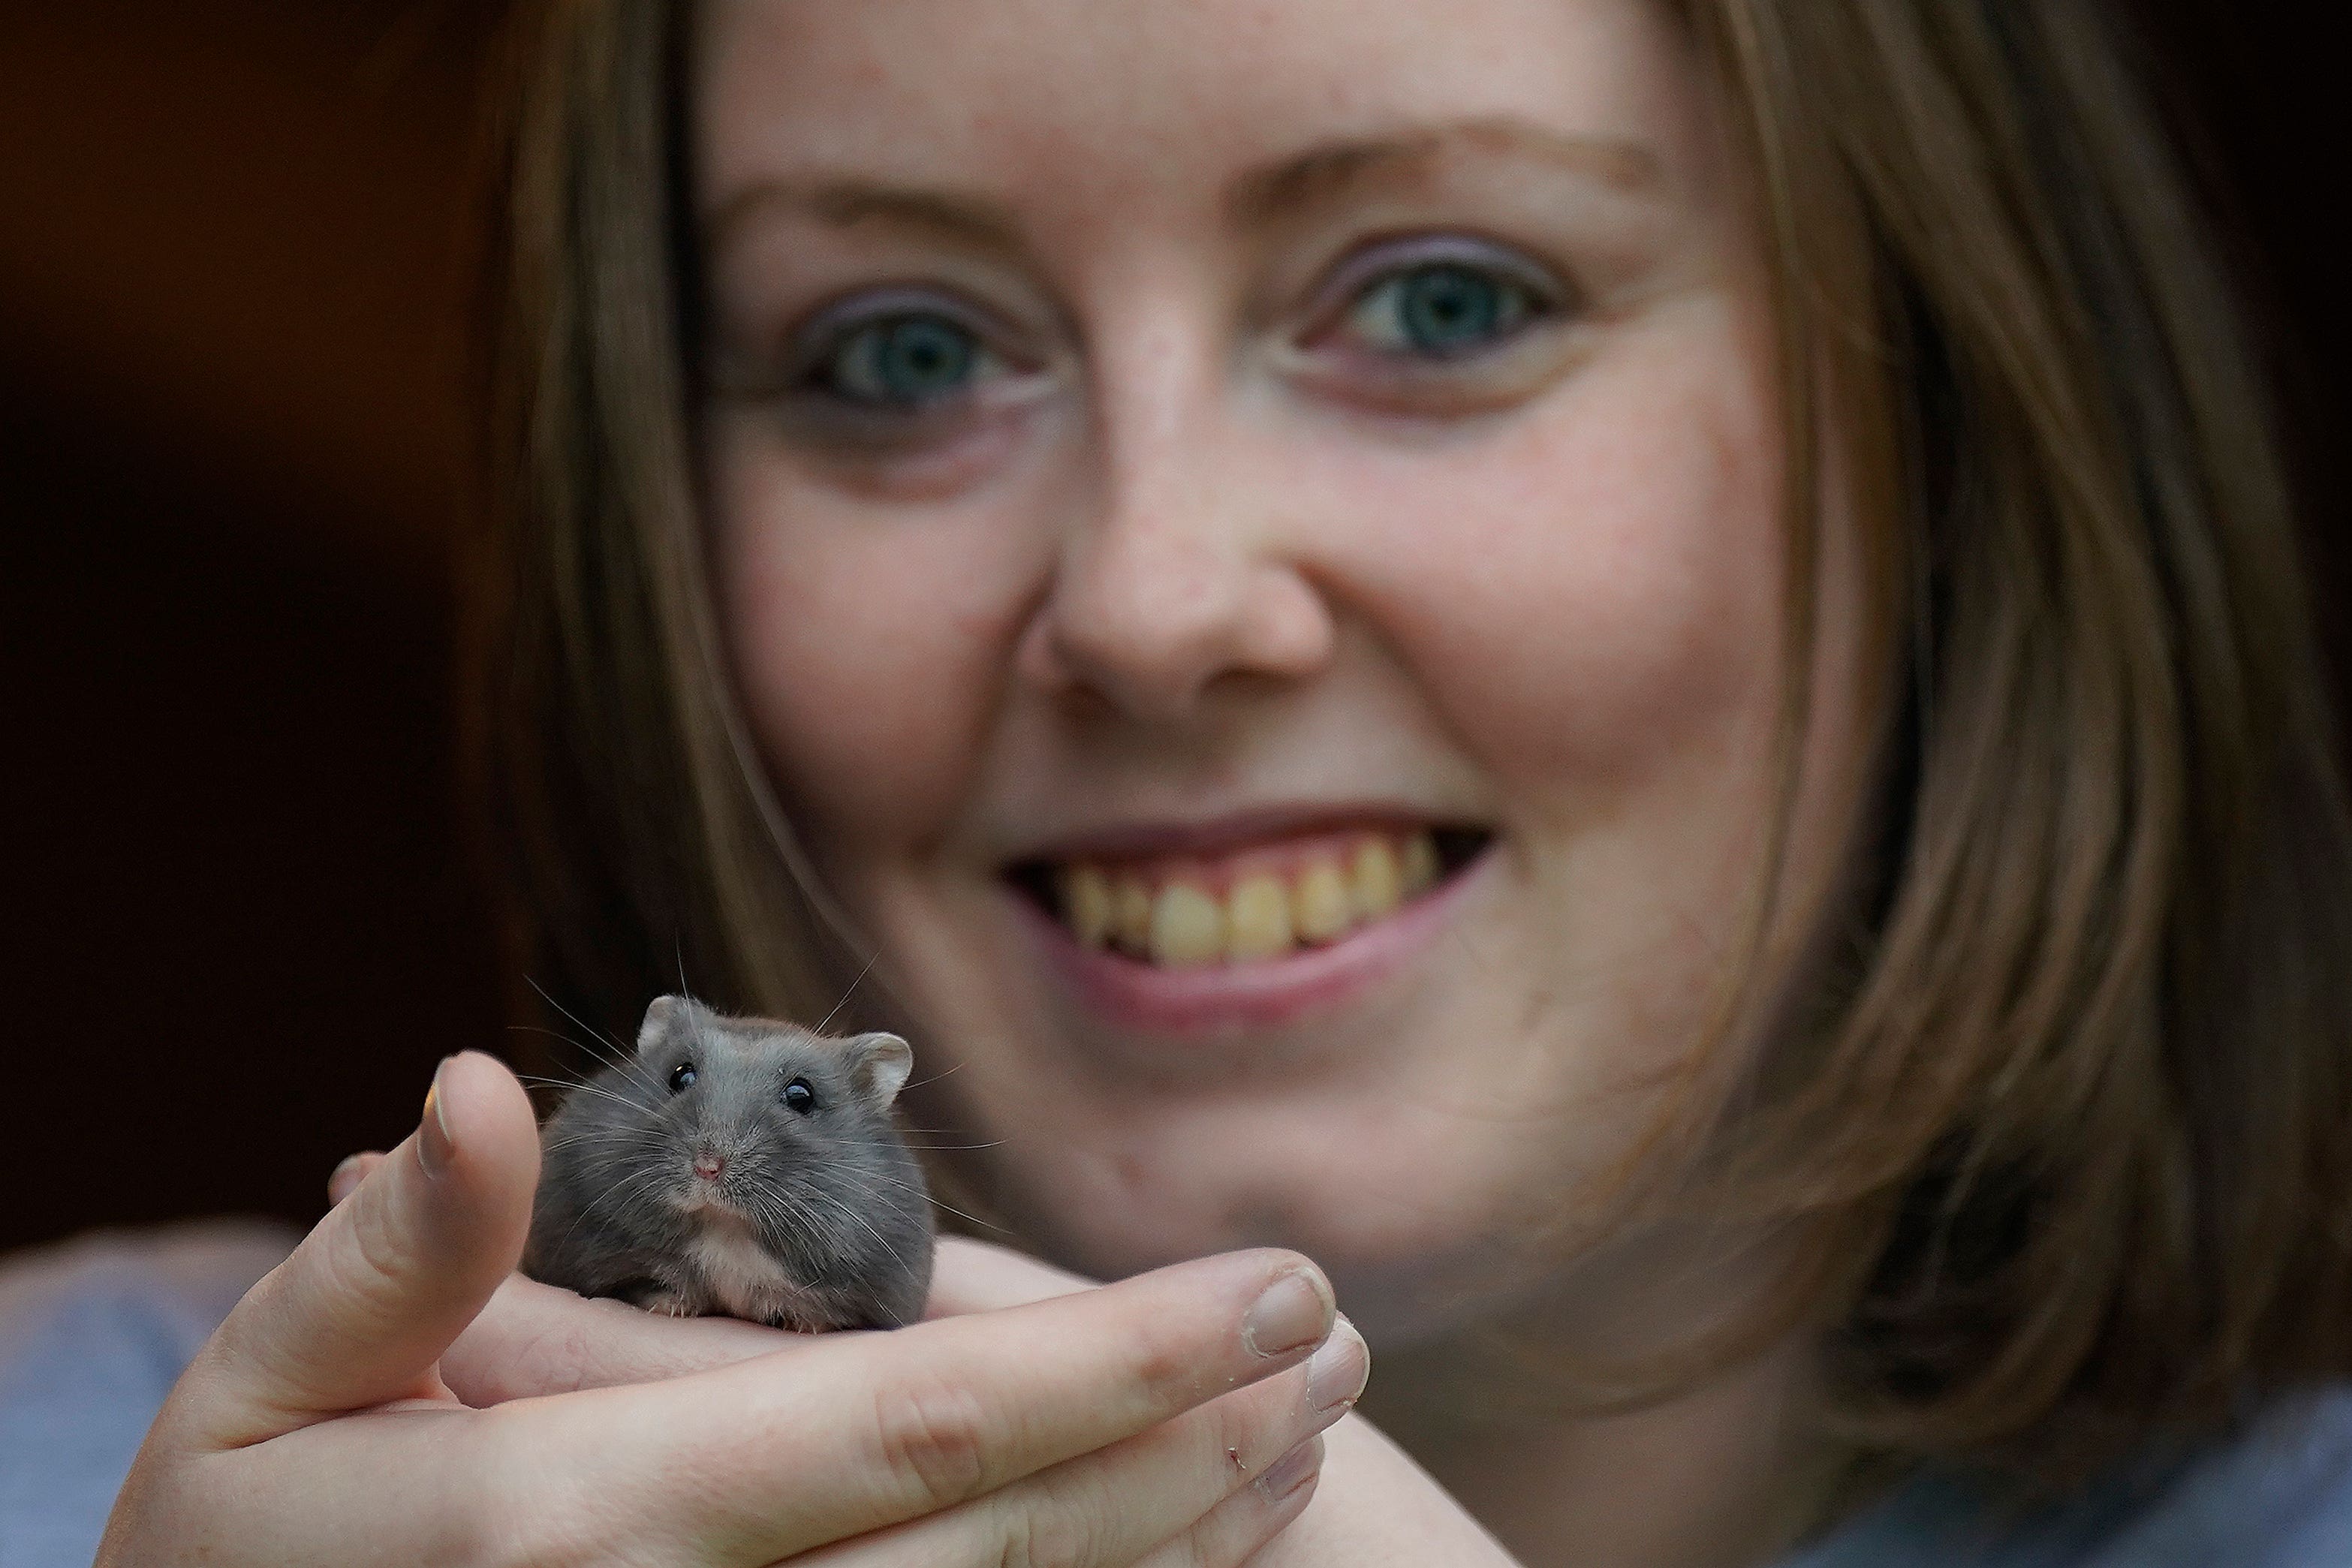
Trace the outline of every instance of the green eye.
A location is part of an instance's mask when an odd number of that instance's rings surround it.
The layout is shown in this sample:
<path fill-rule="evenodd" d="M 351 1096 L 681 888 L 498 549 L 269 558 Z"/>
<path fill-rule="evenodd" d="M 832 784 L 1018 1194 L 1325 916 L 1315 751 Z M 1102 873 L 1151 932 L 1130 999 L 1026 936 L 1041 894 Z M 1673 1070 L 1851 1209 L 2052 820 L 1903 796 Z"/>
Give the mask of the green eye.
<path fill-rule="evenodd" d="M 926 312 L 900 314 L 871 320 L 848 331 L 818 366 L 817 380 L 829 390 L 853 403 L 915 407 L 934 402 L 965 390 L 983 358 L 982 347 L 971 332 L 946 316 Z"/>
<path fill-rule="evenodd" d="M 1431 262 L 1402 268 L 1373 283 L 1356 301 L 1348 318 L 1360 334 L 1380 351 L 1439 359 L 1465 357 L 1510 337 L 1538 311 L 1540 306 L 1528 289 L 1487 269 L 1455 262 Z"/>

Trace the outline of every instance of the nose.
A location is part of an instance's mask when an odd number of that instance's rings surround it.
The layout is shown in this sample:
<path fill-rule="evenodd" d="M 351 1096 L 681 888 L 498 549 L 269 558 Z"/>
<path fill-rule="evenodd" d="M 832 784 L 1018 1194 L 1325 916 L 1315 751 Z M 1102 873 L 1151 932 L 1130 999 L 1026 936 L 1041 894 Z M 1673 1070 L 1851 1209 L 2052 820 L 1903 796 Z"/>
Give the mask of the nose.
<path fill-rule="evenodd" d="M 1064 536 L 1051 583 L 1022 637 L 1015 665 L 1031 684 L 1049 691 L 1089 693 L 1133 717 L 1164 720 L 1181 717 L 1226 677 L 1300 678 L 1318 669 L 1329 656 L 1335 635 L 1328 607 L 1292 551 L 1276 462 L 1249 460 L 1240 453 L 1249 441 L 1223 417 L 1216 376 L 1184 377 L 1173 354 L 1130 356 L 1133 373 L 1150 383 L 1101 397 L 1091 500 Z"/>
<path fill-rule="evenodd" d="M 698 1154 L 692 1163 L 692 1167 L 697 1176 L 706 1181 L 714 1181 L 723 1175 L 727 1163 L 723 1156 L 708 1151 L 704 1151 Z"/>

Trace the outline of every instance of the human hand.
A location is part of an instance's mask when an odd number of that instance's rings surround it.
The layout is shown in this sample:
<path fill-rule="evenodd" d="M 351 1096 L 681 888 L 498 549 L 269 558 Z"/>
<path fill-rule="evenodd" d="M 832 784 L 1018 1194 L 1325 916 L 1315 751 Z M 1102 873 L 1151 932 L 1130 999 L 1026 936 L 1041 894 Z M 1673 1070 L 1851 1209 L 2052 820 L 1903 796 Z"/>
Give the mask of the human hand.
<path fill-rule="evenodd" d="M 719 1334 L 765 1335 L 751 1358 L 699 1370 L 673 1348 L 665 1381 L 576 1380 L 572 1391 L 489 1402 L 485 1359 L 442 1355 L 479 1318 L 520 1255 L 537 1166 L 536 1132 L 520 1086 L 489 1058 L 464 1055 L 443 1064 L 420 1131 L 373 1166 L 282 1266 L 254 1288 L 192 1364 L 159 1416 L 122 1490 L 98 1559 L 103 1568 L 216 1560 L 244 1563 L 632 1563 L 719 1568 L 791 1561 L 837 1568 L 973 1562 L 1181 1565 L 1238 1563 L 1297 1514 L 1315 1488 L 1319 1430 L 1344 1410 L 1362 1381 L 1363 1350 L 1351 1332 L 1333 1333 L 1329 1289 L 1304 1259 L 1270 1250 L 1230 1255 L 1074 1294 L 880 1333 L 786 1337 L 742 1324 L 667 1324 L 702 1333 L 705 1360 Z M 572 1301 L 618 1330 L 623 1311 Z"/>
<path fill-rule="evenodd" d="M 487 1400 L 677 1375 L 746 1360 L 798 1337 L 727 1319 L 669 1319 L 612 1302 L 594 1302 L 519 1277 L 509 1281 L 442 1364 L 450 1384 L 472 1399 Z M 1321 1479 L 1302 1514 L 1246 1560 L 1255 1568 L 1373 1568 L 1391 1563 L 1433 1568 L 1503 1568 L 1513 1561 L 1473 1517 L 1393 1442 L 1360 1416 L 1350 1414 L 1326 1431 Z M 1099 1288 L 1095 1283 L 1007 1249 L 953 1237 L 939 1241 L 929 1315 L 936 1318 L 998 1312 Z"/>
<path fill-rule="evenodd" d="M 1436 1480 L 1361 1416 L 1350 1413 L 1324 1433 L 1325 1458 L 1315 1495 L 1301 1515 L 1247 1559 L 1252 1568 L 1510 1568 L 1515 1560 Z M 941 1239 L 930 1306 L 934 1313 L 993 1311 L 1087 1289 L 1094 1283 L 999 1247 L 953 1239 Z"/>

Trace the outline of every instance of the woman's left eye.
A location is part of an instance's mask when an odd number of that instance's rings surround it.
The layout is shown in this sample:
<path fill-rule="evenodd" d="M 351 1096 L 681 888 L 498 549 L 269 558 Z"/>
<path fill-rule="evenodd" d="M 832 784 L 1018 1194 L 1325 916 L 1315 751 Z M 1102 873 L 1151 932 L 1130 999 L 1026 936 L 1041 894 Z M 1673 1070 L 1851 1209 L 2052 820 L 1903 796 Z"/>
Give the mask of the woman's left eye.
<path fill-rule="evenodd" d="M 993 356 L 973 331 L 951 318 L 935 311 L 910 310 L 873 318 L 845 329 L 812 364 L 806 380 L 812 384 L 850 404 L 876 409 L 917 410 L 961 394 L 993 366 Z"/>
<path fill-rule="evenodd" d="M 1397 268 L 1372 281 L 1355 297 L 1344 318 L 1354 338 L 1378 353 L 1433 360 L 1467 358 L 1512 338 L 1549 307 L 1527 285 L 1490 267 L 1465 260 L 1431 260 Z"/>

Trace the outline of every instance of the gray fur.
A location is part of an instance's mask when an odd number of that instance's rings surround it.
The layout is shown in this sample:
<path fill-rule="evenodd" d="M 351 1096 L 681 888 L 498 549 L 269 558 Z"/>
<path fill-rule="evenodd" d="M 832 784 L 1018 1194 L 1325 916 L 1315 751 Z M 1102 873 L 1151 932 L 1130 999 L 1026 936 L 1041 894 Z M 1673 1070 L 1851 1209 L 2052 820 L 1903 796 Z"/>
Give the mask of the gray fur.
<path fill-rule="evenodd" d="M 834 1040 L 777 1020 L 723 1017 L 686 998 L 661 997 L 649 1008 L 635 1054 L 574 1089 L 542 1130 L 542 1167 L 523 1270 L 541 1281 L 682 1315 L 726 1313 L 801 1330 L 897 1326 L 919 1318 L 929 1288 L 934 1235 L 923 1175 L 891 1121 L 891 1107 L 912 1058 L 903 1040 L 884 1033 Z M 754 1281 L 709 1259 L 765 1258 L 781 1271 L 774 1281 Z M 786 1107 L 783 1091 L 797 1077 L 816 1093 L 816 1109 L 805 1114 Z M 696 1175 L 698 1155 L 719 1155 L 726 1166 L 715 1179 Z M 677 1093 L 668 1085 L 679 1063 L 692 1063 L 696 1082 Z"/>

